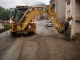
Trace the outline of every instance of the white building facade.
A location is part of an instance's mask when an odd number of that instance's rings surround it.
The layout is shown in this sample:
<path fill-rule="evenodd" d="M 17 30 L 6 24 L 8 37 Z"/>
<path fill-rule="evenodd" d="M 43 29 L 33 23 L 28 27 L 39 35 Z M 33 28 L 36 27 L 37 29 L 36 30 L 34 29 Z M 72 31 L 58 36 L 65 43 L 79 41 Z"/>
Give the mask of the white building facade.
<path fill-rule="evenodd" d="M 80 0 L 66 0 L 66 13 L 65 14 L 66 20 L 67 18 L 72 16 L 73 20 L 72 18 L 71 27 L 71 35 L 74 35 L 76 33 L 80 33 Z"/>
<path fill-rule="evenodd" d="M 4 28 L 3 23 L 2 19 L 1 21 L 0 19 L 0 29 L 3 28 Z"/>
<path fill-rule="evenodd" d="M 50 0 L 50 4 L 54 9 L 60 19 L 60 21 L 65 21 L 65 0 Z"/>

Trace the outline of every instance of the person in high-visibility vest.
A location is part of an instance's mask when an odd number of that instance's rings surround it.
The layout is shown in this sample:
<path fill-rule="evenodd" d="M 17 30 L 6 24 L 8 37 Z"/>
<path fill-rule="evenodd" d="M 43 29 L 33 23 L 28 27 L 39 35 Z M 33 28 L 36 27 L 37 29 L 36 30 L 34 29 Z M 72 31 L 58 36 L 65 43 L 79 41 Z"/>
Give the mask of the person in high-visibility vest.
<path fill-rule="evenodd" d="M 24 14 L 24 12 L 21 12 L 19 16 L 19 19 L 21 19 Z"/>
<path fill-rule="evenodd" d="M 11 17 L 10 19 L 10 23 L 12 23 L 13 22 Z"/>
<path fill-rule="evenodd" d="M 36 23 L 36 17 L 34 20 L 34 23 Z"/>

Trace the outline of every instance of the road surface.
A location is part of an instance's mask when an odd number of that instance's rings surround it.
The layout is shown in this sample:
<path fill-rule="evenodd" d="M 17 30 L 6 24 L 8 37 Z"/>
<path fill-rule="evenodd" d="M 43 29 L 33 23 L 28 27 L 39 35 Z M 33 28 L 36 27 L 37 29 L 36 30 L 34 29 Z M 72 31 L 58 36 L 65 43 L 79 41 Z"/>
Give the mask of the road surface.
<path fill-rule="evenodd" d="M 75 41 L 70 40 L 66 40 L 63 38 L 64 36 L 59 34 L 59 32 L 58 34 L 54 27 L 49 27 L 48 29 L 44 26 L 45 20 L 40 20 L 42 21 L 37 21 L 37 25 L 36 34 L 31 36 L 29 36 L 26 34 L 22 35 L 22 34 L 18 36 L 15 38 L 10 38 L 10 34 L 9 31 L 5 32 L 1 34 L 0 35 L 0 60 L 80 60 L 80 42 L 79 40 Z"/>

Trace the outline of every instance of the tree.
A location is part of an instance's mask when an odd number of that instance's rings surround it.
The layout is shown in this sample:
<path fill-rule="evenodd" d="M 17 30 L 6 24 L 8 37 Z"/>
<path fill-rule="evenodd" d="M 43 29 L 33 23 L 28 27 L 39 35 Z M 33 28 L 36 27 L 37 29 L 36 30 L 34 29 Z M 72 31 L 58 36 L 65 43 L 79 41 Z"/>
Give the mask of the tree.
<path fill-rule="evenodd" d="M 34 5 L 37 6 L 43 6 L 44 10 L 46 6 L 47 5 L 42 2 L 39 2 L 41 3 Z"/>
<path fill-rule="evenodd" d="M 7 20 L 9 10 L 4 8 L 0 6 L 0 20 L 5 20 L 3 21 Z"/>

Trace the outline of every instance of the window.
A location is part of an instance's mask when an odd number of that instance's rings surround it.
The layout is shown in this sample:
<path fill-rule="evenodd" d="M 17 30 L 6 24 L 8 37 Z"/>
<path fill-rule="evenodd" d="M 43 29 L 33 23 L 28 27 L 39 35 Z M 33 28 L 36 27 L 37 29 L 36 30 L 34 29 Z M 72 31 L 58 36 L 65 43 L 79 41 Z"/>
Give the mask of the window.
<path fill-rule="evenodd" d="M 55 4 L 52 4 L 52 7 L 55 8 Z"/>
<path fill-rule="evenodd" d="M 71 4 L 70 3 L 70 0 L 67 0 L 67 5 Z"/>
<path fill-rule="evenodd" d="M 67 17 L 70 17 L 70 11 L 71 10 L 67 11 Z"/>

